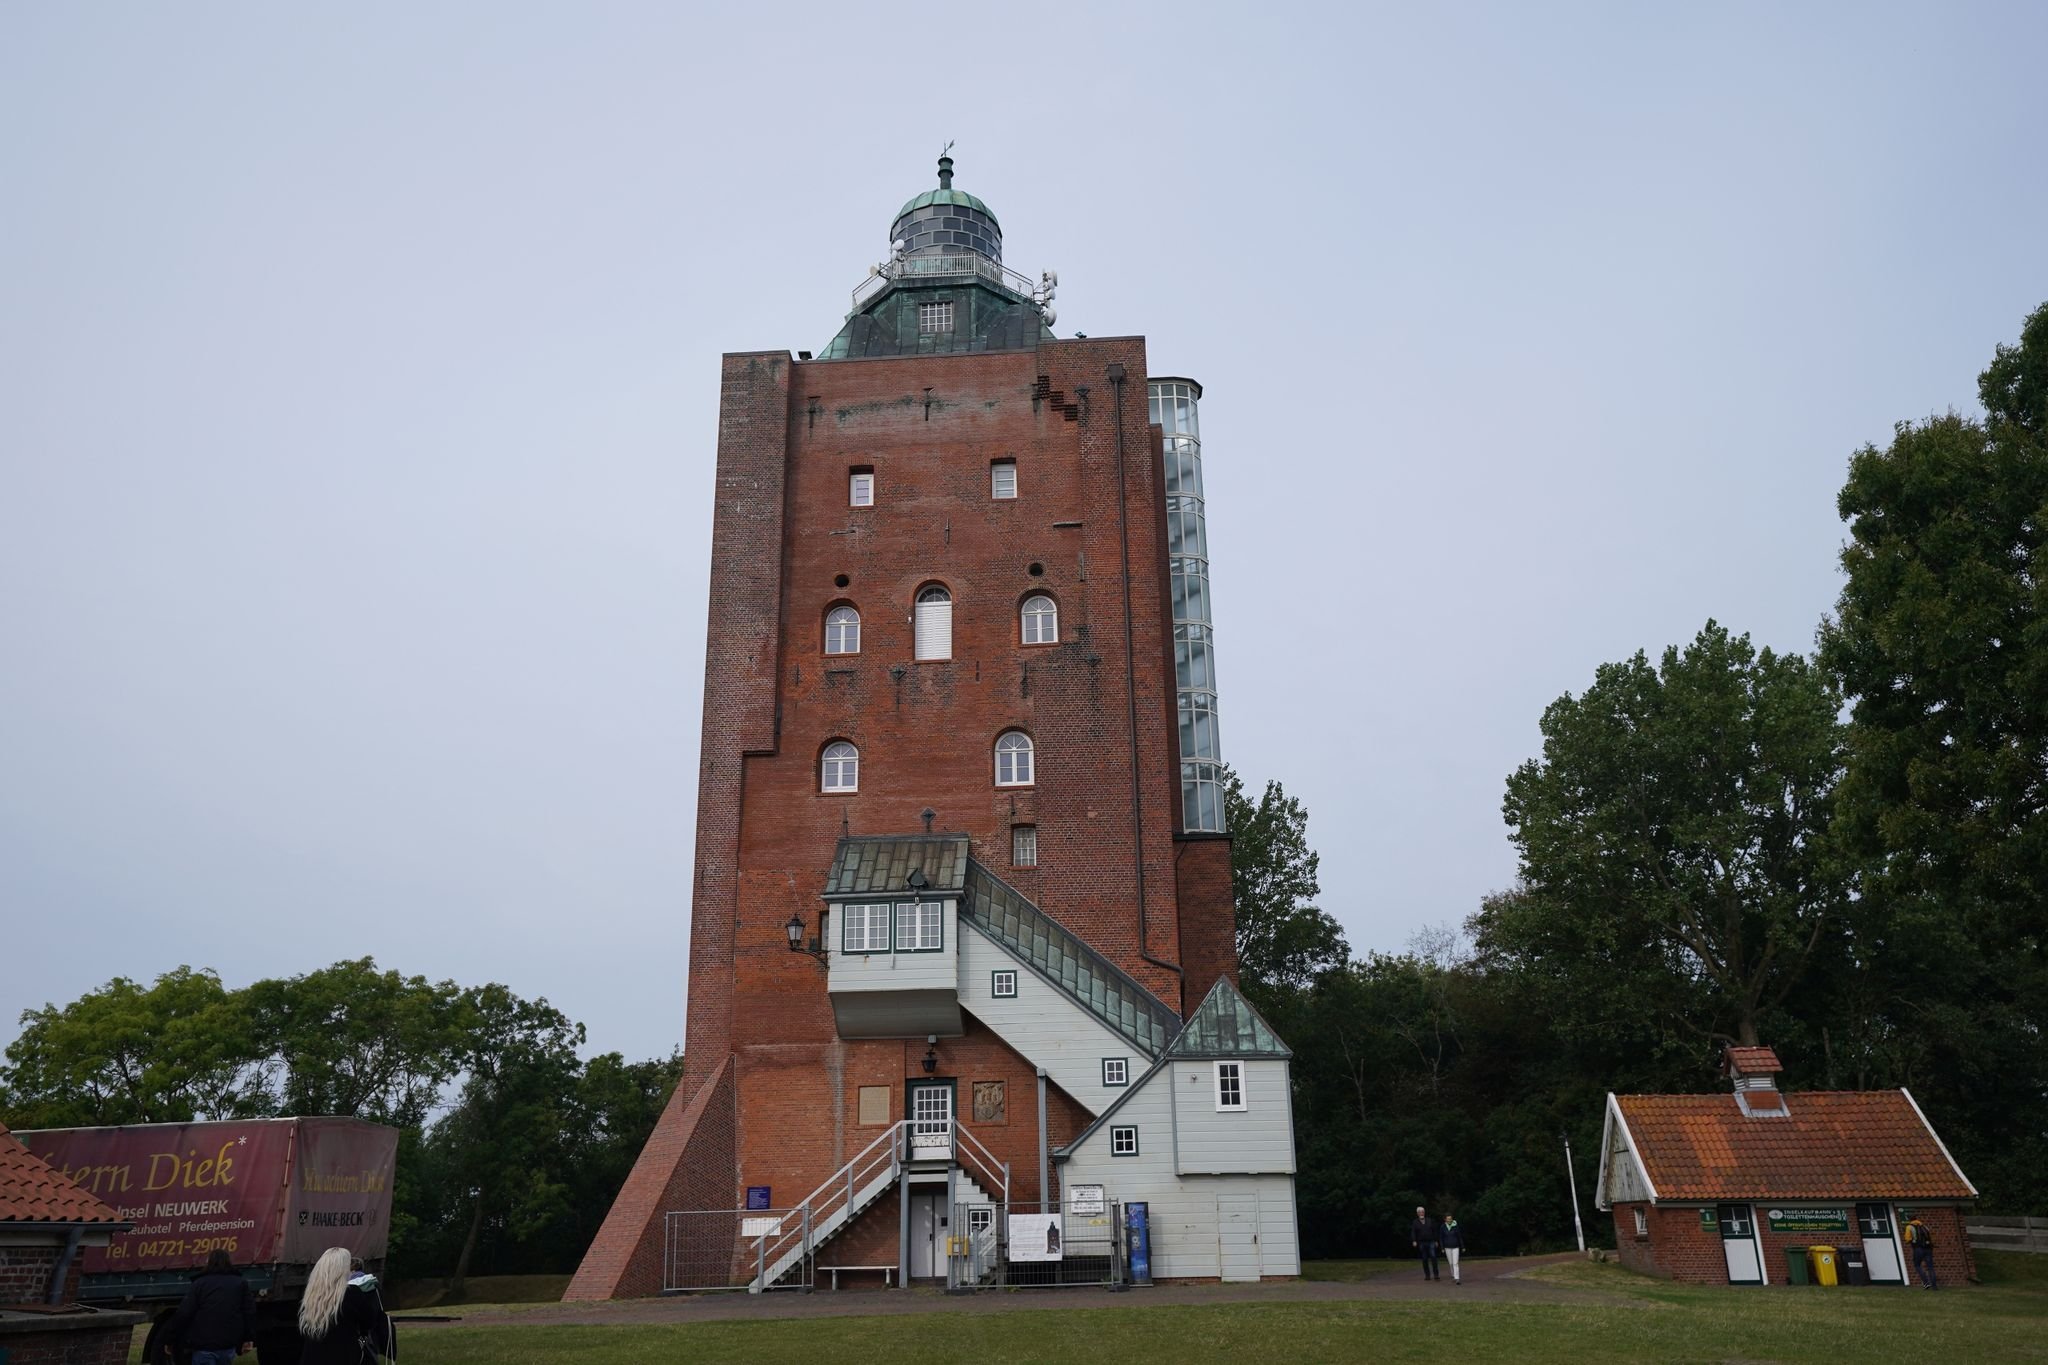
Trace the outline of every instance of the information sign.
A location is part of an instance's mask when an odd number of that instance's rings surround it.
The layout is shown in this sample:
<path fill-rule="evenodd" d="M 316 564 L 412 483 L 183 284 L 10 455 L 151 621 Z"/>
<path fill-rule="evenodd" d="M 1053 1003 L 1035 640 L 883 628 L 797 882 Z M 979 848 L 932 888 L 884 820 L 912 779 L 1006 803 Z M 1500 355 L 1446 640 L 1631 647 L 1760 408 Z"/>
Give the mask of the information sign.
<path fill-rule="evenodd" d="M 1780 1206 L 1767 1209 L 1767 1226 L 1772 1232 L 1800 1233 L 1847 1233 L 1850 1228 L 1850 1210 L 1843 1206 Z"/>

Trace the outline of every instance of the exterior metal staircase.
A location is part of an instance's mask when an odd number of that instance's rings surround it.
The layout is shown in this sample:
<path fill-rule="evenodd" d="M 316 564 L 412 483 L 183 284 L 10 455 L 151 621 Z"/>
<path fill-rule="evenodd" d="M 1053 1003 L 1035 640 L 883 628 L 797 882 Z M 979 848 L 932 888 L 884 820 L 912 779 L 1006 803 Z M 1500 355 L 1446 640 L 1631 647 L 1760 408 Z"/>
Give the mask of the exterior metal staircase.
<path fill-rule="evenodd" d="M 898 1121 L 816 1188 L 794 1210 L 776 1220 L 776 1227 L 746 1239 L 741 1253 L 758 1268 L 747 1290 L 758 1293 L 773 1287 L 792 1274 L 906 1176 L 912 1182 L 943 1180 L 952 1171 L 957 1203 L 1007 1204 L 1011 1171 L 955 1119 Z"/>

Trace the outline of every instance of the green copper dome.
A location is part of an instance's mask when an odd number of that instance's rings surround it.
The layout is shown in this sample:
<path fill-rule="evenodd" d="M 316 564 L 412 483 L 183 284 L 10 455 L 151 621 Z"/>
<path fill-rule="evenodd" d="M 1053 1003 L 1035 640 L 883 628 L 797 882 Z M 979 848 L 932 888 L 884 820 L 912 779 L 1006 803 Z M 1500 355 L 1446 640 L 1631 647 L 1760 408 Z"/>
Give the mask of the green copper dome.
<path fill-rule="evenodd" d="M 927 190 L 907 201 L 895 217 L 899 219 L 919 209 L 939 205 L 951 205 L 969 208 L 984 214 L 993 222 L 997 221 L 996 216 L 979 198 L 969 193 L 949 188 Z"/>

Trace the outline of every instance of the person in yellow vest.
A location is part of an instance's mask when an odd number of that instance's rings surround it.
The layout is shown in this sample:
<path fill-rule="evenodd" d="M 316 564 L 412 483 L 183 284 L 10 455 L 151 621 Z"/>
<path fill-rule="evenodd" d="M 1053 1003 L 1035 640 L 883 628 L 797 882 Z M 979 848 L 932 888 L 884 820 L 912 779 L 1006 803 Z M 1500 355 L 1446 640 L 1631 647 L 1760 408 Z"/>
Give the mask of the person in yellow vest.
<path fill-rule="evenodd" d="M 1920 1217 L 1916 1214 L 1907 1219 L 1903 1231 L 1905 1240 L 1911 1249 L 1912 1261 L 1916 1273 L 1928 1290 L 1938 1289 L 1934 1260 L 1934 1245 L 1932 1235 Z"/>

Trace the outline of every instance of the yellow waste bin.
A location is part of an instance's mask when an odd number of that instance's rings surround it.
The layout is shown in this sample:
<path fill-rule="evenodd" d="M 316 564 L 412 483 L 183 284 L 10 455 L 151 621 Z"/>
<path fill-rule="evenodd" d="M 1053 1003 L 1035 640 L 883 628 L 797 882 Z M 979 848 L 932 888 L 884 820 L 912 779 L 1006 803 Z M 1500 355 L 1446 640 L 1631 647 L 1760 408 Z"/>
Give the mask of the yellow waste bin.
<path fill-rule="evenodd" d="M 1834 1286 L 1838 1285 L 1837 1264 L 1837 1248 L 1829 1245 L 1814 1245 L 1807 1248 L 1811 1282 L 1817 1286 Z"/>

